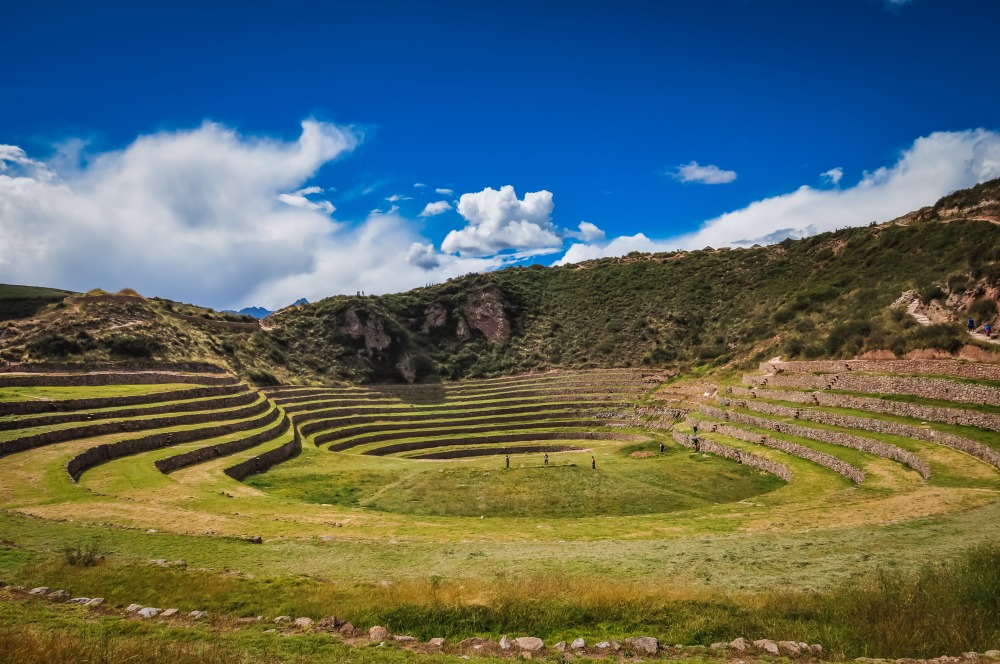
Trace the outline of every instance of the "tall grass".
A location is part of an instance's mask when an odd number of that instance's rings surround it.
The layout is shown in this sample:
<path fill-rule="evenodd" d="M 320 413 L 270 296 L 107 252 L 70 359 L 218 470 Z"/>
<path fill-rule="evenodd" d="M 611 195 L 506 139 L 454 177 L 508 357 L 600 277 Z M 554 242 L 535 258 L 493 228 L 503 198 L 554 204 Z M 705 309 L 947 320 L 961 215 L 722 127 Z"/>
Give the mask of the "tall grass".
<path fill-rule="evenodd" d="M 114 603 L 134 602 L 241 615 L 301 615 L 316 618 L 334 614 L 359 626 L 384 625 L 395 633 L 408 633 L 425 639 L 441 635 L 450 639 L 479 635 L 495 637 L 504 633 L 532 634 L 550 640 L 584 636 L 593 638 L 650 634 L 668 643 L 708 644 L 740 637 L 819 642 L 836 654 L 849 657 L 932 657 L 975 650 L 980 652 L 1000 646 L 1000 545 L 990 544 L 969 550 L 953 563 L 933 565 L 914 571 L 882 571 L 825 592 L 773 591 L 753 594 L 700 591 L 651 583 L 552 576 L 448 581 L 437 578 L 388 584 L 333 584 L 304 578 L 254 579 L 135 565 L 107 565 L 81 569 L 58 561 L 26 570 L 32 582 L 74 588 L 74 593 L 106 596 Z"/>

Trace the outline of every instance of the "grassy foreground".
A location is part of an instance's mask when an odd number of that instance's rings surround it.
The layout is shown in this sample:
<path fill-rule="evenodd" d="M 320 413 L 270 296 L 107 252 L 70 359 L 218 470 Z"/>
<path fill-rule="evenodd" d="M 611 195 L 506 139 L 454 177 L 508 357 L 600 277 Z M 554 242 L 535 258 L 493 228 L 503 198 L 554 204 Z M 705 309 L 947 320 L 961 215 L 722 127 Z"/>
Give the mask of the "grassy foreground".
<path fill-rule="evenodd" d="M 44 662 L 59 661 L 125 662 L 138 655 L 151 662 L 323 661 L 407 661 L 412 655 L 394 650 L 344 645 L 338 637 L 317 633 L 298 633 L 285 639 L 265 631 L 276 627 L 269 616 L 259 623 L 238 626 L 231 613 L 265 595 L 274 607 L 308 606 L 316 613 L 335 613 L 361 627 L 380 624 L 399 634 L 411 634 L 424 640 L 441 635 L 449 640 L 445 652 L 462 653 L 461 638 L 480 636 L 496 639 L 503 633 L 538 635 L 551 646 L 556 640 L 618 638 L 639 634 L 655 635 L 664 644 L 707 645 L 741 636 L 822 643 L 833 657 L 927 657 L 993 649 L 1000 640 L 1000 544 L 973 547 L 948 564 L 928 565 L 914 571 L 882 570 L 822 592 L 772 590 L 753 594 L 683 590 L 638 582 L 596 584 L 552 577 L 515 579 L 505 583 L 425 581 L 390 585 L 325 583 L 301 578 L 260 579 L 132 564 L 105 564 L 83 569 L 52 558 L 23 568 L 25 578 L 44 578 L 90 596 L 102 588 L 113 603 L 144 588 L 161 607 L 183 596 L 198 596 L 218 610 L 212 622 L 190 626 L 124 619 L 121 610 L 110 609 L 95 618 L 84 609 L 0 595 L 0 661 Z M 443 655 L 431 661 L 451 661 Z"/>

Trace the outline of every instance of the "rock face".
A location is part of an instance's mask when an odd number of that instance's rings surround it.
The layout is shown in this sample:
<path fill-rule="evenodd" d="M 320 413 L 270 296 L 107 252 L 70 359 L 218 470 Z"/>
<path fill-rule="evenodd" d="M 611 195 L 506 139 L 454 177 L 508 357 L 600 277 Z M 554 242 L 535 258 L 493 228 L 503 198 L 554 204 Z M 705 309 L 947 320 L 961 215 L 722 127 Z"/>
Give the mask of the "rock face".
<path fill-rule="evenodd" d="M 626 645 L 637 654 L 644 655 L 655 655 L 658 651 L 659 646 L 656 638 L 645 636 L 631 637 L 626 639 Z"/>
<path fill-rule="evenodd" d="M 495 290 L 489 290 L 472 295 L 461 311 L 470 327 L 479 331 L 491 342 L 501 342 L 509 339 L 512 331 L 511 324 L 506 315 L 500 293 Z"/>
<path fill-rule="evenodd" d="M 441 303 L 435 302 L 427 307 L 424 313 L 424 322 L 422 328 L 425 333 L 431 330 L 445 327 L 448 319 L 448 314 L 447 310 Z"/>
<path fill-rule="evenodd" d="M 383 642 L 390 638 L 390 632 L 385 628 L 381 626 L 374 626 L 369 629 L 369 638 L 375 642 Z"/>
<path fill-rule="evenodd" d="M 350 307 L 344 313 L 342 319 L 342 328 L 344 333 L 356 340 L 363 340 L 365 350 L 369 352 L 384 350 L 391 345 L 392 339 L 386 332 L 381 320 L 370 318 L 362 322 L 361 318 L 354 307 Z"/>
<path fill-rule="evenodd" d="M 514 641 L 518 648 L 525 651 L 532 652 L 536 652 L 542 650 L 544 647 L 544 643 L 541 638 L 533 637 L 517 637 Z"/>

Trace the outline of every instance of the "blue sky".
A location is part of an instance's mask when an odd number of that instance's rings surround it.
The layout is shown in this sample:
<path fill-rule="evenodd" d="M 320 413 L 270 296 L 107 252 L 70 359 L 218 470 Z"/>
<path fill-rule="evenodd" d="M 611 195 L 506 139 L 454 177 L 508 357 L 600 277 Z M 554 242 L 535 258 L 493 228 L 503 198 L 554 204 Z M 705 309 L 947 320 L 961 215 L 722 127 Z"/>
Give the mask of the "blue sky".
<path fill-rule="evenodd" d="M 6 65 L 0 88 L 0 279 L 78 289 L 134 287 L 143 292 L 221 307 L 280 304 L 341 292 L 398 290 L 520 260 L 547 264 L 625 252 L 772 241 L 893 216 L 932 202 L 944 192 L 1000 175 L 1000 86 L 995 85 L 995 26 L 1000 24 L 1000 4 L 991 0 L 783 0 L 704 0 L 697 2 L 461 2 L 19 3 L 4 10 Z M 315 142 L 303 138 L 303 121 L 314 127 Z"/>

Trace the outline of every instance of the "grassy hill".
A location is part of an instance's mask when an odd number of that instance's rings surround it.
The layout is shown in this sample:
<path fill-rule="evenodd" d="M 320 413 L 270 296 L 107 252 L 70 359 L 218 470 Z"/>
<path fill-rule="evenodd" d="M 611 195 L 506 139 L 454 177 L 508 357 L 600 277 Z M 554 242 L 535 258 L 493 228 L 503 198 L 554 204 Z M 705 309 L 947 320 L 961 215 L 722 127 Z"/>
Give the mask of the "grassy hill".
<path fill-rule="evenodd" d="M 358 382 L 421 381 L 504 374 L 542 368 L 641 367 L 681 369 L 747 364 L 779 354 L 792 358 L 847 357 L 878 349 L 901 356 L 916 349 L 939 349 L 952 354 L 969 343 L 991 352 L 994 346 L 967 336 L 960 322 L 970 315 L 981 321 L 994 318 L 1000 281 L 1000 228 L 993 217 L 1000 197 L 1000 179 L 949 196 L 932 206 L 885 224 L 846 229 L 765 247 L 629 255 L 560 267 L 515 267 L 492 273 L 468 275 L 437 285 L 384 296 L 338 296 L 276 312 L 259 329 L 251 319 L 158 299 L 78 298 L 72 307 L 58 301 L 25 322 L 9 322 L 0 331 L 0 356 L 7 360 L 194 359 L 219 363 L 261 383 L 281 381 Z M 921 325 L 896 302 L 905 291 L 916 291 L 921 304 L 939 308 L 936 325 Z"/>

